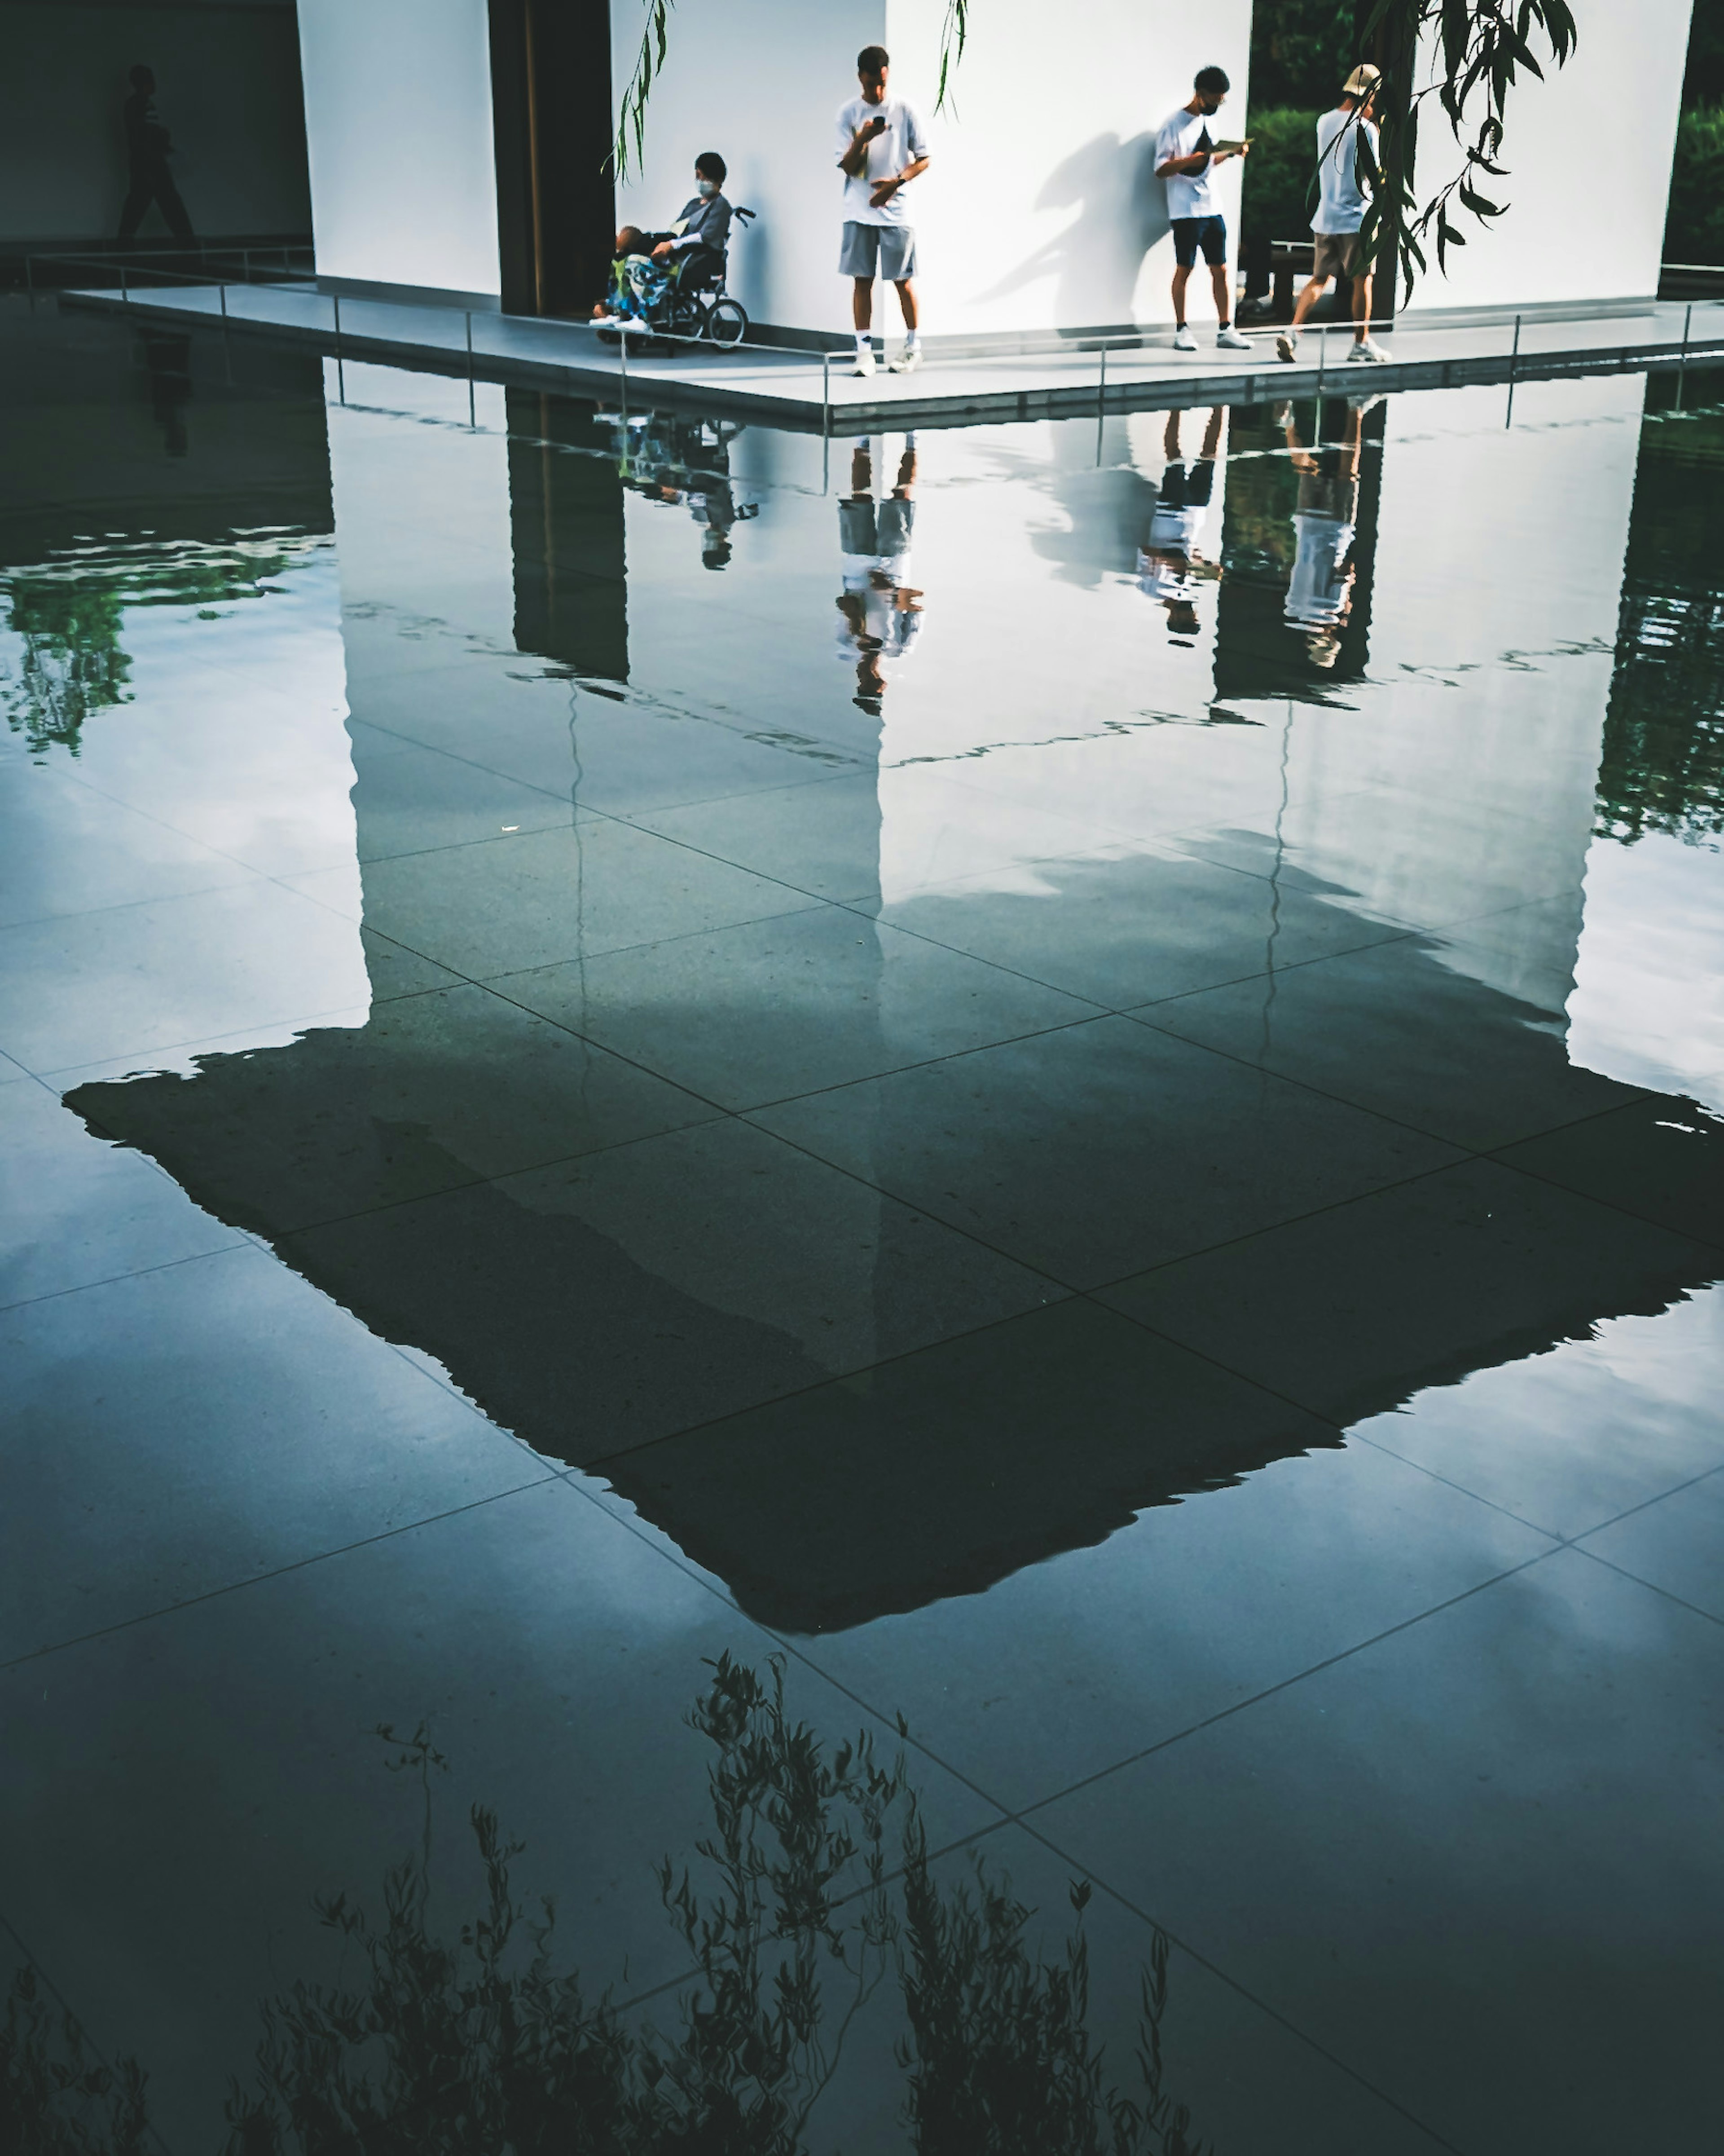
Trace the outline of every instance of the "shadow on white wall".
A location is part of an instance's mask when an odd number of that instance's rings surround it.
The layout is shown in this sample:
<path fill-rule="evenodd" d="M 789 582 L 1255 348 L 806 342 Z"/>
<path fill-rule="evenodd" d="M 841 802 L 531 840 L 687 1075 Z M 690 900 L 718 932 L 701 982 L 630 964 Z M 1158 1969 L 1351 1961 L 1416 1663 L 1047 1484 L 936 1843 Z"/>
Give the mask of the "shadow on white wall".
<path fill-rule="evenodd" d="M 1061 232 L 974 299 L 973 305 L 998 301 L 1050 276 L 1057 281 L 1053 313 L 1056 329 L 1071 330 L 1132 321 L 1136 287 L 1147 253 L 1169 230 L 1163 188 L 1154 178 L 1154 135 L 1147 132 L 1126 140 L 1109 132 L 1091 139 L 1060 163 L 1049 176 L 1034 201 L 1039 212 L 1075 208 L 1076 213 Z"/>

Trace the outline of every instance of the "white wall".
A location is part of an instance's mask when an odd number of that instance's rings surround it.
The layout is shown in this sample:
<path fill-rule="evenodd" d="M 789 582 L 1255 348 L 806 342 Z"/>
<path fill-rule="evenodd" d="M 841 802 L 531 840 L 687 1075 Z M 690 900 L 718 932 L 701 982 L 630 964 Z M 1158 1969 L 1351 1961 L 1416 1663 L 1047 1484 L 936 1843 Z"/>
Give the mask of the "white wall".
<path fill-rule="evenodd" d="M 300 0 L 299 16 L 314 229 L 319 273 L 328 276 L 495 295 L 500 291 L 486 0 Z"/>
<path fill-rule="evenodd" d="M 803 328 L 848 328 L 848 288 L 837 275 L 839 187 L 832 146 L 834 114 L 855 87 L 854 55 L 865 43 L 885 41 L 885 0 L 732 0 L 727 6 L 690 5 L 671 15 L 669 61 L 649 99 L 643 157 L 618 191 L 618 220 L 655 228 L 675 216 L 692 191 L 692 161 L 702 150 L 716 150 L 727 160 L 729 199 L 759 211 L 759 222 L 731 243 L 731 286 L 754 320 Z M 611 0 L 614 108 L 619 110 L 638 54 L 644 16 L 640 0 Z"/>
<path fill-rule="evenodd" d="M 0 239 L 100 239 L 115 231 L 128 182 L 121 113 L 131 65 L 145 63 L 156 72 L 158 112 L 176 144 L 172 169 L 197 231 L 208 235 L 305 231 L 310 223 L 294 16 L 290 4 L 255 6 L 0 4 Z M 166 229 L 152 210 L 145 232 Z"/>
<path fill-rule="evenodd" d="M 955 109 L 934 117 L 944 0 L 739 0 L 725 9 L 685 8 L 672 16 L 669 63 L 651 97 L 641 172 L 618 192 L 618 218 L 654 226 L 675 213 L 688 194 L 692 157 L 708 147 L 726 157 L 731 198 L 759 210 L 760 223 L 732 246 L 732 287 L 755 320 L 841 334 L 849 329 L 849 285 L 836 272 L 842 199 L 833 141 L 833 116 L 855 89 L 854 54 L 864 43 L 883 42 L 893 55 L 892 88 L 919 105 L 930 131 L 934 163 L 913 190 L 926 327 L 931 336 L 1062 327 L 1172 319 L 1167 290 L 1172 264 L 1163 188 L 1152 176 L 1152 134 L 1164 116 L 1188 96 L 1195 69 L 1214 61 L 1234 78 L 1226 124 L 1244 119 L 1251 0 L 1211 0 L 1201 9 L 1095 0 L 1052 33 L 1045 11 L 1025 0 L 993 0 L 977 16 L 957 80 Z M 635 63 L 643 18 L 639 0 L 611 0 L 615 95 L 619 104 Z M 1223 177 L 1224 200 L 1236 225 L 1238 166 Z"/>
<path fill-rule="evenodd" d="M 1488 198 L 1511 207 L 1491 230 L 1480 230 L 1469 216 L 1457 218 L 1467 244 L 1449 254 L 1448 274 L 1422 280 L 1410 310 L 1482 306 L 1521 307 L 1599 299 L 1649 297 L 1656 292 L 1692 0 L 1577 0 L 1578 46 L 1567 67 L 1538 80 L 1523 76 L 1509 97 L 1503 157 L 1510 177 L 1480 187 Z M 1459 167 L 1462 157 L 1433 100 L 1421 123 L 1418 190 L 1424 200 Z"/>
<path fill-rule="evenodd" d="M 917 188 L 918 246 L 924 271 L 926 327 L 936 335 L 1170 321 L 1172 255 L 1163 185 L 1153 177 L 1153 134 L 1167 114 L 1190 97 L 1193 76 L 1203 64 L 1222 65 L 1234 85 L 1216 132 L 1244 132 L 1252 0 L 1208 0 L 1201 7 L 1095 0 L 1053 14 L 1039 0 L 991 0 L 977 9 L 950 110 L 936 124 L 935 163 Z M 888 0 L 888 38 L 895 59 L 895 85 L 931 114 L 946 0 Z M 1217 185 L 1231 232 L 1237 234 L 1240 165 L 1224 167 Z"/>

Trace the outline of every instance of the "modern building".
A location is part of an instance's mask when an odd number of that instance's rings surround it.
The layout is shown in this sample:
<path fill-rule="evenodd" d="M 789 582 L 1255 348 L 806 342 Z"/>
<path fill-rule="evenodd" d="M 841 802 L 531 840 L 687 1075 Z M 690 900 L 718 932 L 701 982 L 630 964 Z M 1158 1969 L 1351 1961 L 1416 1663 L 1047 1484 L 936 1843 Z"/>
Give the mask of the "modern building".
<path fill-rule="evenodd" d="M 835 270 L 839 206 L 832 116 L 852 90 L 857 49 L 880 41 L 893 53 L 893 89 L 920 106 L 932 133 L 933 165 L 915 191 L 926 325 L 931 336 L 991 337 L 1166 322 L 1172 241 L 1152 162 L 1155 128 L 1210 61 L 1229 72 L 1229 131 L 1249 126 L 1253 0 L 1213 0 L 1201 10 L 1094 0 L 1054 19 L 1022 0 L 979 0 L 944 110 L 936 110 L 946 0 L 686 0 L 669 16 L 667 54 L 648 103 L 640 146 L 618 183 L 608 157 L 651 13 L 636 0 L 15 0 L 6 7 L 8 125 L 0 132 L 0 248 L 111 234 L 126 174 L 119 113 L 131 64 L 153 67 L 179 183 L 200 235 L 315 234 L 319 273 L 339 289 L 428 291 L 524 314 L 582 311 L 600 285 L 617 222 L 663 224 L 686 198 L 693 156 L 711 147 L 729 160 L 731 197 L 759 213 L 733 252 L 732 285 L 757 323 L 822 337 L 846 326 L 845 290 Z M 1508 217 L 1470 240 L 1415 295 L 1418 309 L 1562 310 L 1643 301 L 1655 292 L 1692 0 L 1578 0 L 1579 48 L 1561 74 L 1516 86 L 1506 147 Z M 1434 110 L 1422 135 L 1421 186 L 1434 190 L 1460 162 Z M 1241 182 L 1237 162 L 1219 182 L 1231 210 Z M 1623 85 L 1633 83 L 1632 126 L 1623 126 Z"/>

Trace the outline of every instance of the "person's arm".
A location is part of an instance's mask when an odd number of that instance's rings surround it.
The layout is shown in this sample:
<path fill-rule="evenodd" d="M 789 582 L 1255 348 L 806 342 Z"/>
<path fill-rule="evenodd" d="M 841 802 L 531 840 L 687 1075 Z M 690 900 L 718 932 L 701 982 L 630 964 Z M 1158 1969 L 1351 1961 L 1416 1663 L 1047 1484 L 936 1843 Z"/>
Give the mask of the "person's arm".
<path fill-rule="evenodd" d="M 906 110 L 905 131 L 907 162 L 899 172 L 875 184 L 870 206 L 878 208 L 887 203 L 898 190 L 926 169 L 930 162 L 926 141 L 919 119 L 913 110 Z"/>
<path fill-rule="evenodd" d="M 876 115 L 854 130 L 840 130 L 839 168 L 849 177 L 860 177 L 865 167 L 869 150 L 874 140 L 885 131 L 886 124 L 883 116 Z M 847 146 L 841 138 L 847 131 L 849 136 Z"/>
<path fill-rule="evenodd" d="M 882 207 L 903 186 L 920 175 L 928 166 L 931 159 L 924 154 L 916 157 L 899 173 L 875 183 L 870 199 L 870 207 Z"/>

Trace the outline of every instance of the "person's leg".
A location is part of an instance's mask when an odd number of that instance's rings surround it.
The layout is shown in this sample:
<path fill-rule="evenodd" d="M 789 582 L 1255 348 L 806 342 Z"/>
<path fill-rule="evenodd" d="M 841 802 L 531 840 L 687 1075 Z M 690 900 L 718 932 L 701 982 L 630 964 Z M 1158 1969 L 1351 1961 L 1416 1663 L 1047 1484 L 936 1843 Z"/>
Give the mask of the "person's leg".
<path fill-rule="evenodd" d="M 128 244 L 133 239 L 152 198 L 153 189 L 147 177 L 135 172 L 131 175 L 128 192 L 122 208 L 117 237 L 121 244 Z"/>
<path fill-rule="evenodd" d="M 1219 326 L 1224 329 L 1230 326 L 1232 306 L 1229 275 L 1226 264 L 1210 264 L 1212 289 Z"/>
<path fill-rule="evenodd" d="M 1296 297 L 1290 327 L 1296 331 L 1308 317 L 1327 289 L 1330 280 L 1326 275 L 1313 275 Z"/>
<path fill-rule="evenodd" d="M 873 280 L 857 276 L 853 282 L 853 321 L 859 344 L 868 336 L 871 326 Z"/>
<path fill-rule="evenodd" d="M 1216 406 L 1212 408 L 1207 424 L 1200 454 L 1203 459 L 1213 460 L 1218 454 L 1224 419 L 1224 407 Z"/>
<path fill-rule="evenodd" d="M 907 277 L 897 282 L 896 287 L 908 341 L 916 342 L 919 326 L 919 311 L 913 280 Z"/>
<path fill-rule="evenodd" d="M 1177 409 L 1168 412 L 1164 434 L 1164 459 L 1171 463 L 1180 459 L 1180 413 Z"/>
<path fill-rule="evenodd" d="M 1186 321 L 1186 294 L 1193 265 L 1184 263 L 1176 264 L 1172 280 L 1172 295 L 1177 326 L 1183 328 Z"/>
<path fill-rule="evenodd" d="M 165 168 L 156 180 L 155 192 L 156 201 L 175 238 L 182 241 L 191 240 L 194 236 L 190 218 L 171 174 Z"/>
<path fill-rule="evenodd" d="M 1366 270 L 1355 275 L 1353 280 L 1353 310 L 1356 340 L 1362 343 L 1369 339 L 1372 318 L 1374 278 L 1372 272 Z"/>

